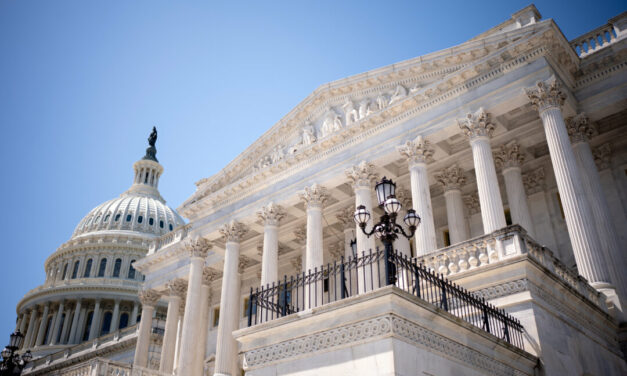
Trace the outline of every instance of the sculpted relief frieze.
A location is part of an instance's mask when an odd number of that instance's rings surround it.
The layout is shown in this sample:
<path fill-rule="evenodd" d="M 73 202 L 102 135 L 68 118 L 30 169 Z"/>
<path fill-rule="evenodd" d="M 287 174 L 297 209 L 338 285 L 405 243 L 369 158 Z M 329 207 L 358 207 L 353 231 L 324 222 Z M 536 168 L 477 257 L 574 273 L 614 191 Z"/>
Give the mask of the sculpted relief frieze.
<path fill-rule="evenodd" d="M 548 23 L 541 29 L 528 31 L 519 37 L 479 43 L 465 51 L 460 51 L 454 55 L 448 54 L 432 61 L 410 61 L 403 69 L 395 67 L 391 73 L 376 75 L 377 71 L 369 72 L 368 76 L 345 85 L 318 89 L 282 120 L 218 174 L 210 178 L 199 181 L 197 192 L 178 210 L 191 219 L 199 212 L 209 207 L 226 204 L 229 197 L 236 197 L 235 193 L 250 189 L 260 181 L 278 174 L 284 174 L 307 165 L 301 162 L 322 157 L 349 138 L 373 132 L 404 113 L 418 113 L 449 100 L 508 71 L 537 58 L 559 53 L 563 61 L 565 52 L 556 52 L 548 49 L 563 49 L 559 39 L 563 38 Z"/>

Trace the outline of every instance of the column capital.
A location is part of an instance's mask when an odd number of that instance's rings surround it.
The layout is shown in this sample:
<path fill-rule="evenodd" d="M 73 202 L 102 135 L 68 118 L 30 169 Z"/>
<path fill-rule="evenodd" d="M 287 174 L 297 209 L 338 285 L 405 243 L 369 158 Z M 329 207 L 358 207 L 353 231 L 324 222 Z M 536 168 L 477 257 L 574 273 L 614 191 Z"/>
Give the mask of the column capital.
<path fill-rule="evenodd" d="M 219 231 L 223 237 L 226 242 L 239 242 L 244 235 L 248 232 L 248 227 L 244 224 L 238 221 L 232 220 L 231 222 L 222 226 Z"/>
<path fill-rule="evenodd" d="M 491 137 L 495 127 L 490 118 L 490 114 L 486 112 L 483 108 L 479 108 L 476 112 L 467 114 L 465 118 L 457 119 L 457 124 L 464 134 L 471 140 L 480 137 Z"/>
<path fill-rule="evenodd" d="M 336 214 L 336 218 L 342 223 L 343 227 L 343 229 L 351 229 L 355 228 L 354 215 L 355 210 L 353 206 L 349 206 L 341 210 Z"/>
<path fill-rule="evenodd" d="M 472 215 L 477 213 L 480 212 L 480 203 L 479 199 L 478 192 L 475 192 L 468 195 L 464 195 L 463 198 L 464 203 L 467 209 L 469 214 Z"/>
<path fill-rule="evenodd" d="M 585 113 L 581 113 L 573 117 L 570 117 L 565 120 L 566 128 L 568 132 L 570 139 L 573 144 L 584 142 L 588 142 L 591 137 L 596 134 L 596 130 Z"/>
<path fill-rule="evenodd" d="M 447 168 L 446 168 L 435 174 L 436 180 L 441 183 L 444 187 L 444 191 L 454 190 L 458 190 L 465 184 L 466 180 L 464 175 L 463 170 L 456 165 L 453 165 Z"/>
<path fill-rule="evenodd" d="M 170 296 L 174 296 L 178 297 L 182 299 L 185 298 L 187 290 L 187 281 L 181 278 L 178 278 L 171 281 L 166 284 L 166 288 L 168 289 L 169 295 Z"/>
<path fill-rule="evenodd" d="M 612 149 L 610 143 L 605 143 L 592 150 L 595 162 L 599 171 L 607 169 L 611 167 L 611 159 Z"/>
<path fill-rule="evenodd" d="M 290 260 L 292 266 L 297 272 L 297 274 L 300 274 L 302 271 L 302 256 L 300 255 L 295 257 Z"/>
<path fill-rule="evenodd" d="M 545 82 L 541 81 L 537 82 L 535 87 L 527 88 L 525 89 L 525 93 L 529 99 L 534 109 L 541 113 L 547 109 L 552 108 L 561 108 L 565 101 L 567 96 L 562 90 L 561 85 L 558 80 L 554 77 Z"/>
<path fill-rule="evenodd" d="M 261 210 L 256 213 L 258 218 L 266 225 L 277 226 L 279 222 L 285 215 L 285 211 L 283 207 L 270 202 L 268 205 L 264 206 Z"/>
<path fill-rule="evenodd" d="M 246 268 L 255 264 L 254 260 L 244 255 L 240 255 L 238 262 L 238 274 L 242 274 Z"/>
<path fill-rule="evenodd" d="M 328 194 L 327 189 L 323 186 L 319 185 L 316 183 L 309 187 L 304 188 L 304 192 L 299 195 L 301 199 L 305 202 L 307 208 L 321 208 L 323 203 L 327 200 Z"/>
<path fill-rule="evenodd" d="M 205 267 L 203 270 L 203 284 L 208 285 L 209 285 L 214 281 L 222 277 L 222 272 L 220 272 L 214 269 L 209 267 Z"/>
<path fill-rule="evenodd" d="M 212 246 L 211 242 L 206 239 L 202 237 L 195 238 L 189 239 L 183 244 L 189 253 L 192 258 L 206 258 L 208 253 Z"/>
<path fill-rule="evenodd" d="M 400 201 L 403 206 L 407 208 L 411 208 L 413 206 L 412 203 L 412 199 L 411 192 L 403 187 L 397 186 L 395 193 L 396 198 Z"/>
<path fill-rule="evenodd" d="M 545 176 L 543 167 L 538 169 L 531 171 L 527 173 L 522 176 L 524 186 L 527 193 L 529 195 L 542 191 L 544 191 L 545 187 Z"/>
<path fill-rule="evenodd" d="M 294 230 L 294 234 L 296 239 L 296 242 L 300 244 L 300 245 L 304 245 L 306 241 L 307 235 L 306 229 L 306 225 L 300 225 Z"/>
<path fill-rule="evenodd" d="M 501 145 L 498 151 L 494 152 L 494 159 L 496 166 L 504 170 L 511 167 L 520 167 L 524 161 L 525 157 L 524 153 L 520 149 L 520 145 L 515 140 L 507 144 Z"/>
<path fill-rule="evenodd" d="M 160 298 L 160 293 L 153 289 L 144 289 L 146 290 L 141 290 L 138 295 L 141 302 L 143 306 L 148 306 L 153 307 L 156 305 Z"/>
<path fill-rule="evenodd" d="M 376 172 L 374 164 L 366 161 L 362 161 L 357 165 L 353 166 L 345 171 L 346 175 L 353 184 L 354 188 L 362 187 L 369 188 L 374 181 L 378 178 L 378 174 Z"/>
<path fill-rule="evenodd" d="M 410 168 L 416 164 L 425 164 L 432 161 L 434 159 L 432 157 L 434 152 L 429 141 L 425 139 L 422 135 L 418 135 L 414 140 L 409 140 L 401 145 L 396 147 L 399 154 L 407 159 Z"/>

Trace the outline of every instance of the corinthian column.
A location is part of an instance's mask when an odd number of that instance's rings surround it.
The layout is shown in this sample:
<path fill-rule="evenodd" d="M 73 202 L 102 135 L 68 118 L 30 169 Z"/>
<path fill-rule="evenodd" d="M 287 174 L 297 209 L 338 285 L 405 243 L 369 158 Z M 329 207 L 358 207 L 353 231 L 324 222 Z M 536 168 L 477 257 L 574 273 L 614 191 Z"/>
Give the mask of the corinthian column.
<path fill-rule="evenodd" d="M 451 244 L 455 244 L 468 239 L 468 231 L 464 219 L 463 203 L 461 190 L 461 186 L 465 184 L 466 180 L 461 169 L 455 165 L 441 171 L 435 175 L 437 181 L 441 183 L 444 187 L 444 195 L 446 204 L 449 233 Z"/>
<path fill-rule="evenodd" d="M 150 343 L 152 320 L 155 307 L 161 295 L 156 291 L 152 289 L 147 290 L 143 290 L 139 292 L 139 296 L 142 306 L 141 321 L 140 321 L 133 364 L 136 367 L 146 368 L 148 361 L 148 354 Z"/>
<path fill-rule="evenodd" d="M 627 288 L 624 275 L 626 268 L 624 264 L 625 257 L 620 247 L 617 234 L 613 226 L 608 205 L 602 187 L 600 183 L 601 179 L 595 163 L 595 159 L 589 144 L 589 139 L 595 132 L 586 115 L 582 113 L 566 121 L 567 130 L 571 140 L 573 149 L 578 165 L 585 194 L 589 201 L 604 257 L 608 266 L 611 282 L 623 295 L 627 296 Z"/>
<path fill-rule="evenodd" d="M 51 338 L 49 338 L 49 344 L 51 345 L 55 345 L 58 343 L 56 339 L 60 337 L 61 323 L 62 316 L 64 313 L 65 302 L 61 301 L 58 308 L 55 320 L 54 321 L 54 327 L 52 331 L 51 332 Z"/>
<path fill-rule="evenodd" d="M 489 114 L 481 108 L 476 112 L 468 114 L 466 118 L 457 120 L 460 128 L 468 138 L 471 145 L 473 157 L 483 224 L 485 235 L 506 226 L 506 222 L 496 172 L 489 140 L 494 130 L 494 125 L 491 123 Z"/>
<path fill-rule="evenodd" d="M 176 345 L 177 329 L 179 318 L 180 305 L 185 296 L 187 287 L 187 282 L 183 279 L 175 279 L 166 285 L 168 293 L 168 304 L 163 343 L 161 350 L 161 355 L 159 371 L 165 373 L 171 374 L 173 370 L 174 360 Z"/>
<path fill-rule="evenodd" d="M 525 158 L 517 142 L 514 141 L 506 145 L 501 145 L 500 149 L 493 155 L 497 166 L 502 169 L 502 173 L 504 177 L 509 206 L 512 218 L 512 223 L 518 224 L 524 228 L 531 237 L 535 238 L 534 228 L 532 222 L 521 173 L 521 166 Z"/>
<path fill-rule="evenodd" d="M 182 333 L 180 355 L 178 363 L 178 375 L 201 376 L 203 370 L 195 367 L 196 350 L 201 318 L 202 306 L 205 302 L 201 302 L 201 292 L 204 263 L 212 244 L 207 240 L 203 238 L 191 239 L 185 244 L 190 256 L 190 263 L 186 301 Z"/>
<path fill-rule="evenodd" d="M 203 270 L 203 282 L 201 290 L 201 302 L 205 302 L 202 306 L 201 318 L 199 332 L 200 336 L 198 340 L 197 352 L 195 360 L 195 369 L 199 369 L 204 371 L 204 364 L 207 346 L 207 340 L 209 321 L 209 308 L 211 297 L 211 283 L 219 277 L 220 273 L 212 268 L 205 267 Z"/>
<path fill-rule="evenodd" d="M 569 234 L 579 273 L 587 279 L 595 287 L 599 289 L 610 288 L 610 280 L 606 260 L 602 257 L 603 253 L 594 222 L 592 213 L 583 188 L 580 174 L 573 150 L 571 146 L 561 110 L 561 106 L 567 97 L 561 90 L 559 83 L 554 78 L 550 83 L 538 82 L 535 88 L 526 89 L 526 93 L 534 107 L 538 111 L 544 127 L 548 146 Z"/>
<path fill-rule="evenodd" d="M 437 247 L 429 184 L 427 172 L 427 163 L 432 160 L 433 150 L 429 142 L 420 135 L 414 141 L 407 141 L 404 145 L 397 147 L 398 152 L 407 159 L 410 173 L 411 193 L 413 208 L 421 218 L 421 222 L 417 229 L 415 234 L 416 256 L 420 256 L 435 250 Z"/>
<path fill-rule="evenodd" d="M 355 228 L 354 213 L 355 209 L 351 206 L 349 206 L 341 210 L 336 216 L 336 217 L 342 225 L 343 229 L 344 237 L 344 243 L 343 254 L 345 259 L 354 256 L 353 253 L 351 244 L 354 238 Z"/>
<path fill-rule="evenodd" d="M 278 280 L 278 227 L 280 220 L 284 217 L 285 213 L 282 207 L 274 204 L 270 203 L 257 213 L 258 218 L 264 223 L 264 236 L 262 256 L 261 287 Z"/>
<path fill-rule="evenodd" d="M 366 209 L 371 213 L 373 212 L 372 201 L 372 194 L 371 185 L 377 178 L 374 164 L 363 161 L 344 172 L 352 183 L 354 188 L 356 201 L 355 206 L 364 205 Z M 375 251 L 375 241 L 374 237 L 369 237 L 365 235 L 359 226 L 355 223 L 357 247 L 358 254 L 364 252 L 368 253 L 369 250 Z M 374 222 L 371 216 L 367 223 L 367 228 L 372 228 Z"/>
<path fill-rule="evenodd" d="M 238 328 L 239 318 L 239 297 L 240 293 L 239 288 L 240 284 L 238 268 L 239 263 L 240 243 L 240 238 L 249 230 L 246 226 L 239 222 L 234 221 L 222 227 L 220 231 L 226 242 L 224 265 L 221 294 L 220 307 L 220 312 L 216 350 L 215 371 L 214 375 L 234 375 L 235 370 L 233 368 L 237 354 L 237 348 L 235 340 L 232 335 L 233 331 Z M 186 313 L 185 323 L 189 318 Z"/>
<path fill-rule="evenodd" d="M 44 339 L 47 321 L 48 321 L 48 316 L 50 305 L 49 301 L 45 303 L 43 311 L 42 316 L 36 338 L 35 346 L 39 346 L 42 345 Z"/>
<path fill-rule="evenodd" d="M 322 206 L 327 197 L 327 192 L 326 188 L 314 183 L 311 187 L 306 187 L 304 193 L 300 195 L 301 199 L 305 202 L 307 215 L 306 233 L 305 272 L 312 270 L 316 267 L 320 267 L 323 263 L 323 237 L 322 214 Z"/>

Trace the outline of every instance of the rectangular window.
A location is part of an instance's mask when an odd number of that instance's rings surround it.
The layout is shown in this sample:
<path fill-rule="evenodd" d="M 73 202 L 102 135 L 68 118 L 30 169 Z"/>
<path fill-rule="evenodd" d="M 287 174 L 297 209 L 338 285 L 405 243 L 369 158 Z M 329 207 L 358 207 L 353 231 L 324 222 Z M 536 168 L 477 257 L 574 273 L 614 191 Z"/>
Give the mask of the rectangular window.
<path fill-rule="evenodd" d="M 444 229 L 446 230 L 443 230 L 443 235 L 444 247 L 447 247 L 451 245 L 450 234 L 448 229 Z"/>
<path fill-rule="evenodd" d="M 505 217 L 506 221 L 506 225 L 512 225 L 513 223 L 511 215 L 510 209 L 505 209 L 504 212 Z"/>
<path fill-rule="evenodd" d="M 219 323 L 219 319 L 220 309 L 219 307 L 215 307 L 213 313 L 213 327 L 217 327 Z"/>

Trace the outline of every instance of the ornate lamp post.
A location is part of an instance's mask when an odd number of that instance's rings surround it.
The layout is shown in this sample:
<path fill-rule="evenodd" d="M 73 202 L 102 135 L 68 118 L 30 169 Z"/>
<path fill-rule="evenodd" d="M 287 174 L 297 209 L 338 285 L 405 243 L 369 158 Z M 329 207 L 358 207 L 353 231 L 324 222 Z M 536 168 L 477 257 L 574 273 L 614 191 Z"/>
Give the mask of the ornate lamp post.
<path fill-rule="evenodd" d="M 17 354 L 16 352 L 20 347 L 24 339 L 24 335 L 18 330 L 10 335 L 10 344 L 4 348 L 1 353 L 3 359 L 0 365 L 0 375 L 3 376 L 20 375 L 24 367 L 32 358 L 31 352 L 27 351 L 21 355 Z"/>
<path fill-rule="evenodd" d="M 402 227 L 396 223 L 396 218 L 402 207 L 401 203 L 395 196 L 396 185 L 393 181 L 383 177 L 381 181 L 376 184 L 375 189 L 379 206 L 384 209 L 384 213 L 379 222 L 375 224 L 370 231 L 365 230 L 367 223 L 371 215 L 364 205 L 359 205 L 354 214 L 354 219 L 361 229 L 368 237 L 373 234 L 383 242 L 384 246 L 384 257 L 386 261 L 386 276 L 387 284 L 394 284 L 396 280 L 395 264 L 389 260 L 389 256 L 393 251 L 393 242 L 398 238 L 399 234 L 409 239 L 414 235 L 417 227 L 420 223 L 420 218 L 413 209 L 408 209 L 403 221 L 409 227 L 409 234 Z"/>

